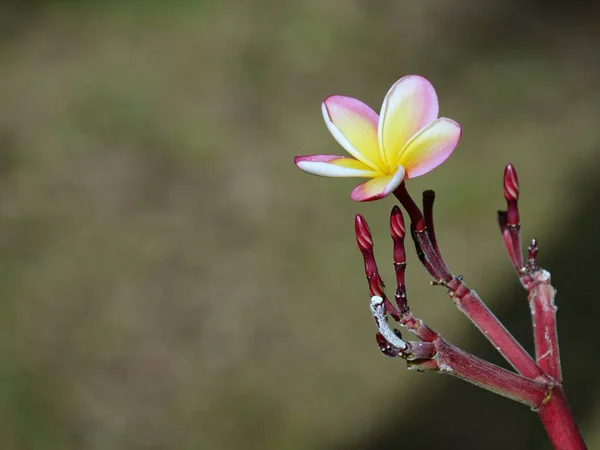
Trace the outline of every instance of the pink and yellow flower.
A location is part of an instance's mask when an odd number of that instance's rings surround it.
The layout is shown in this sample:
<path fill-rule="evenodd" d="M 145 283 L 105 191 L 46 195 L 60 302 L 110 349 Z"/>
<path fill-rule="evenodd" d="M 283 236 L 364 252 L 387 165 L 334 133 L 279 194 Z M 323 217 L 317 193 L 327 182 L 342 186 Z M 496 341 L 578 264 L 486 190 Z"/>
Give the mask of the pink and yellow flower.
<path fill-rule="evenodd" d="M 301 170 L 314 175 L 329 177 L 363 177 L 371 179 L 358 185 L 351 193 L 351 198 L 356 201 L 369 201 L 382 198 L 393 192 L 406 179 L 414 178 L 433 170 L 447 159 L 454 150 L 461 136 L 461 126 L 449 118 L 438 118 L 439 108 L 437 94 L 429 81 L 420 76 L 410 75 L 399 79 L 387 93 L 382 106 L 380 116 L 367 105 L 357 99 L 336 95 L 327 97 L 322 105 L 322 111 L 327 127 L 336 140 L 352 157 L 328 155 L 295 156 L 294 162 Z"/>

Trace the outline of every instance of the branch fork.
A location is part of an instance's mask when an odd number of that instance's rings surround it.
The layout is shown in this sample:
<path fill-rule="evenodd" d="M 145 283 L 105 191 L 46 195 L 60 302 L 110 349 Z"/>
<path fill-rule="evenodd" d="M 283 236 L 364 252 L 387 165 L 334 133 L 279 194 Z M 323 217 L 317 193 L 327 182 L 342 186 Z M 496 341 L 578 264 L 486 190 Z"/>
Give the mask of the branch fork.
<path fill-rule="evenodd" d="M 418 208 L 403 183 L 393 192 L 410 218 L 410 231 L 419 260 L 433 279 L 433 284 L 444 286 L 458 309 L 466 315 L 517 372 L 512 372 L 481 359 L 452 345 L 439 334 L 413 315 L 408 305 L 405 284 L 406 256 L 404 242 L 406 230 L 403 216 L 399 207 L 394 205 L 390 218 L 390 227 L 393 244 L 393 260 L 396 277 L 396 289 L 393 303 L 386 295 L 374 256 L 372 237 L 366 220 L 359 214 L 355 219 L 355 229 L 358 246 L 362 254 L 369 287 L 371 313 L 378 329 L 376 339 L 380 349 L 386 356 L 405 358 L 410 369 L 450 374 L 483 388 L 525 404 L 538 413 L 555 449 L 580 450 L 586 448 L 563 391 L 556 323 L 555 290 L 550 283 L 550 273 L 537 265 L 538 243 L 534 238 L 528 248 L 526 262 L 522 251 L 520 216 L 518 207 L 519 183 L 516 171 L 510 163 L 504 171 L 504 195 L 508 209 L 498 212 L 498 221 L 505 246 L 522 285 L 527 292 L 532 316 L 535 347 L 535 360 L 519 343 L 488 308 L 477 294 L 466 285 L 461 276 L 456 276 L 450 271 L 443 258 L 436 238 L 433 217 L 434 191 L 423 192 L 423 209 Z M 419 340 L 405 341 L 400 332 L 392 328 L 388 322 L 388 316 Z"/>

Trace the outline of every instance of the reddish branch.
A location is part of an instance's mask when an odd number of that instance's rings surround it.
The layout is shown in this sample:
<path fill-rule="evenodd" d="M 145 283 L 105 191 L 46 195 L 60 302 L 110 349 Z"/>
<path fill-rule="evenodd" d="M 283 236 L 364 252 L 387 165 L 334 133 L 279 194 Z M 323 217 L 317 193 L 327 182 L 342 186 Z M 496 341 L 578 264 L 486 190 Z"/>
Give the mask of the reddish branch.
<path fill-rule="evenodd" d="M 527 291 L 532 316 L 536 361 L 542 370 L 558 382 L 562 381 L 556 321 L 556 307 L 554 301 L 556 292 L 550 283 L 550 273 L 538 267 L 536 259 L 538 254 L 538 242 L 534 239 L 528 249 L 528 260 L 526 265 L 524 264 L 521 251 L 521 241 L 518 203 L 519 195 L 519 184 L 516 172 L 512 165 L 508 164 L 504 173 L 504 195 L 507 202 L 507 211 L 499 211 L 499 221 L 506 248 L 518 274 L 522 285 Z"/>
<path fill-rule="evenodd" d="M 512 165 L 508 164 L 505 169 L 504 176 L 504 194 L 507 204 L 507 211 L 499 211 L 498 216 L 505 243 L 514 266 L 517 272 L 521 273 L 525 271 L 522 252 L 520 230 L 520 219 L 518 207 L 519 189 L 519 183 L 516 171 Z"/>
<path fill-rule="evenodd" d="M 566 450 L 586 450 L 587 448 L 570 408 L 563 389 L 561 385 L 557 385 L 551 390 L 551 395 L 547 401 L 538 412 L 547 434 L 555 449 Z"/>
<path fill-rule="evenodd" d="M 418 208 L 403 183 L 394 193 L 411 218 L 411 234 L 420 260 L 436 284 L 443 285 L 456 305 L 477 327 L 520 374 L 513 373 L 474 356 L 450 344 L 438 333 L 413 316 L 407 303 L 405 283 L 406 260 L 404 243 L 405 227 L 401 212 L 397 206 L 391 211 L 390 228 L 394 246 L 393 255 L 397 286 L 393 303 L 386 297 L 373 252 L 373 242 L 366 220 L 361 215 L 356 215 L 355 226 L 358 245 L 363 255 L 371 300 L 371 311 L 378 328 L 377 341 L 380 348 L 387 356 L 406 358 L 410 368 L 448 373 L 486 389 L 529 405 L 539 416 L 555 449 L 582 450 L 586 447 L 567 402 L 563 389 L 556 326 L 555 290 L 550 283 L 550 274 L 537 265 L 538 246 L 536 239 L 531 242 L 525 262 L 521 246 L 520 217 L 518 208 L 519 184 L 515 168 L 509 164 L 504 172 L 504 195 L 507 202 L 507 210 L 498 212 L 498 219 L 506 248 L 523 286 L 527 291 L 532 315 L 536 360 L 530 356 L 488 308 L 474 291 L 468 288 L 461 278 L 452 274 L 443 259 L 436 239 L 433 218 L 434 191 L 423 192 L 423 212 Z M 404 341 L 400 333 L 390 327 L 387 321 L 387 314 L 421 340 L 413 342 Z"/>
<path fill-rule="evenodd" d="M 423 215 L 410 196 L 403 183 L 394 193 L 409 214 L 411 221 L 411 229 L 417 252 L 426 269 L 437 283 L 448 288 L 448 293 L 458 307 L 476 326 L 515 369 L 524 376 L 533 379 L 542 379 L 546 376 L 533 359 L 487 307 L 475 291 L 469 289 L 462 279 L 453 275 L 446 266 L 437 247 L 436 240 L 431 238 L 434 229 L 426 226 L 427 222 L 433 228 L 432 208 L 434 197 L 433 191 L 426 191 L 424 198 L 426 216 Z"/>
<path fill-rule="evenodd" d="M 535 410 L 541 409 L 549 391 L 547 385 L 514 373 L 481 359 L 450 344 L 441 335 L 430 328 L 421 320 L 414 317 L 407 303 L 404 275 L 406 265 L 404 247 L 404 225 L 400 208 L 394 207 L 391 216 L 391 228 L 394 245 L 394 265 L 396 269 L 397 287 L 395 297 L 395 305 L 386 297 L 374 257 L 372 237 L 365 219 L 361 215 L 356 215 L 355 224 L 358 245 L 363 255 L 371 299 L 371 311 L 379 331 L 376 336 L 378 345 L 384 354 L 393 357 L 399 356 L 407 360 L 410 368 L 422 371 L 433 370 L 455 376 L 483 388 L 525 404 Z M 421 340 L 421 342 L 408 342 L 403 340 L 400 333 L 391 329 L 386 318 L 386 314 L 390 315 L 409 331 Z"/>

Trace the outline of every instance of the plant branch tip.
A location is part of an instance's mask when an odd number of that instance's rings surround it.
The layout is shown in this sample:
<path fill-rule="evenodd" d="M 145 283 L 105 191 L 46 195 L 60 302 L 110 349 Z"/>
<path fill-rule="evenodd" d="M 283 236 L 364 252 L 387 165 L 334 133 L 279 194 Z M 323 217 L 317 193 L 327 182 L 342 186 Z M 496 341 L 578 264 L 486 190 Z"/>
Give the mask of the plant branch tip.
<path fill-rule="evenodd" d="M 369 227 L 367 222 L 364 217 L 359 214 L 355 215 L 355 232 L 358 245 L 361 251 L 371 251 L 373 247 L 373 242 Z"/>
<path fill-rule="evenodd" d="M 392 239 L 397 240 L 403 240 L 405 236 L 405 224 L 403 216 L 399 207 L 396 204 L 391 211 L 390 220 L 390 227 Z"/>
<path fill-rule="evenodd" d="M 504 173 L 504 178 L 503 182 L 504 188 L 504 195 L 507 202 L 517 201 L 519 197 L 519 183 L 517 173 L 513 165 L 509 163 L 506 167 Z"/>

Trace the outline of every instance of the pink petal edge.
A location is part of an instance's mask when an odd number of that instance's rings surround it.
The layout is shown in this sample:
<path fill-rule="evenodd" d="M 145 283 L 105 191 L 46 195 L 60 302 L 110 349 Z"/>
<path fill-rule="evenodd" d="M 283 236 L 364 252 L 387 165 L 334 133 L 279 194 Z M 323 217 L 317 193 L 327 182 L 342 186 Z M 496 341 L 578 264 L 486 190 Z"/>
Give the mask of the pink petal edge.
<path fill-rule="evenodd" d="M 374 178 L 362 183 L 355 187 L 351 193 L 352 200 L 360 202 L 374 201 L 385 197 L 398 188 L 405 178 L 406 172 L 402 166 L 398 166 L 395 174 L 390 176 Z"/>
<path fill-rule="evenodd" d="M 384 167 L 380 157 L 379 145 L 377 134 L 379 117 L 376 112 L 366 104 L 356 99 L 339 95 L 333 95 L 326 98 L 322 104 L 322 114 L 327 127 L 337 142 L 351 155 L 358 160 L 366 164 L 375 170 L 380 170 Z"/>
<path fill-rule="evenodd" d="M 360 100 L 350 97 L 339 95 L 330 95 L 324 99 L 323 103 L 328 110 L 329 113 L 330 108 L 338 108 L 352 112 L 363 118 L 372 125 L 375 130 L 377 130 L 379 118 L 378 114 L 369 106 Z M 335 117 L 330 120 L 335 124 Z"/>
<path fill-rule="evenodd" d="M 423 175 L 435 169 L 449 158 L 456 148 L 462 135 L 462 129 L 460 125 L 452 119 L 444 118 L 439 118 L 421 130 L 414 136 L 410 140 L 401 153 L 398 159 L 398 164 L 405 166 L 407 173 L 406 178 L 415 178 Z M 414 148 L 415 144 L 417 146 L 421 145 L 423 148 Z M 428 138 L 432 141 L 427 143 Z"/>

